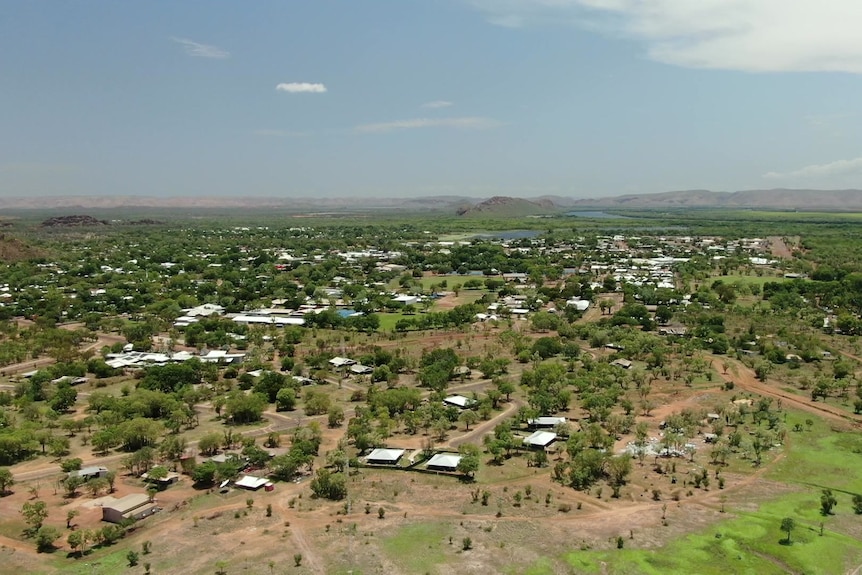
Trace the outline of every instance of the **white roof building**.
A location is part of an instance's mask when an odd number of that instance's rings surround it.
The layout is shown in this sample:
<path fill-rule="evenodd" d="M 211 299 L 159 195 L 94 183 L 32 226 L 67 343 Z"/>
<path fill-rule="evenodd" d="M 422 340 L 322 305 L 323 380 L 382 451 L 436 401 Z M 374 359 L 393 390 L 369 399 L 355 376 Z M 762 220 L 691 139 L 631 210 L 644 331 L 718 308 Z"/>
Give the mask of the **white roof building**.
<path fill-rule="evenodd" d="M 430 469 L 434 469 L 450 471 L 456 470 L 461 459 L 460 455 L 452 453 L 439 453 L 435 455 L 427 462 L 426 467 Z"/>
<path fill-rule="evenodd" d="M 352 365 L 356 363 L 356 361 L 349 358 L 347 358 L 336 356 L 329 360 L 330 365 L 334 367 L 339 368 Z"/>
<path fill-rule="evenodd" d="M 537 431 L 523 439 L 523 444 L 530 447 L 536 447 L 545 448 L 557 439 L 556 433 L 545 431 Z"/>
<path fill-rule="evenodd" d="M 367 456 L 366 460 L 368 463 L 379 464 L 387 464 L 392 465 L 396 464 L 405 453 L 405 449 L 400 449 L 376 448 Z"/>
<path fill-rule="evenodd" d="M 224 307 L 214 304 L 207 303 L 190 309 L 184 310 L 184 315 L 188 317 L 206 317 L 213 314 L 222 315 L 224 314 Z"/>
<path fill-rule="evenodd" d="M 396 302 L 402 303 L 406 305 L 412 305 L 416 304 L 420 300 L 418 296 L 404 294 L 400 294 L 393 297 L 393 301 Z"/>
<path fill-rule="evenodd" d="M 443 400 L 445 404 L 452 405 L 464 409 L 474 404 L 475 400 L 459 395 L 455 395 L 447 397 Z"/>
<path fill-rule="evenodd" d="M 288 325 L 304 325 L 305 321 L 303 317 L 291 317 L 268 315 L 239 314 L 231 318 L 235 323 L 250 324 L 265 324 L 281 326 Z"/>
<path fill-rule="evenodd" d="M 268 479 L 249 475 L 246 475 L 239 480 L 234 483 L 234 486 L 252 490 L 256 490 L 270 482 Z"/>
<path fill-rule="evenodd" d="M 565 424 L 568 420 L 564 417 L 555 417 L 544 416 L 535 418 L 527 420 L 528 425 L 532 427 L 554 427 L 559 424 Z"/>

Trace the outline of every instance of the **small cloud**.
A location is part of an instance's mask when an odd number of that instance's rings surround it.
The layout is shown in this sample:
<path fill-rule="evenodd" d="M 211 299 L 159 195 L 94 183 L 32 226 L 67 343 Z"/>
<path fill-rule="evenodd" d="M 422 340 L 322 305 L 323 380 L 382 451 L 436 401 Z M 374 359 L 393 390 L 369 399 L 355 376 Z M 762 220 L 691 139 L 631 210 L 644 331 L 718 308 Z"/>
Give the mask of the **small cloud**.
<path fill-rule="evenodd" d="M 450 101 L 440 100 L 435 100 L 422 104 L 421 108 L 432 109 L 438 109 L 443 108 L 450 107 L 454 105 L 454 103 Z"/>
<path fill-rule="evenodd" d="M 319 83 L 293 82 L 291 83 L 280 83 L 276 86 L 276 90 L 278 91 L 290 93 L 324 93 L 328 91 L 324 84 Z"/>
<path fill-rule="evenodd" d="M 229 57 L 230 53 L 215 46 L 198 43 L 188 39 L 175 37 L 171 39 L 177 43 L 181 44 L 185 49 L 186 53 L 191 56 L 198 57 L 218 59 L 224 59 Z"/>
<path fill-rule="evenodd" d="M 478 117 L 461 117 L 457 118 L 421 118 L 389 122 L 359 125 L 354 128 L 356 132 L 365 133 L 383 133 L 400 130 L 424 128 L 445 127 L 464 129 L 486 129 L 498 127 L 502 124 L 498 121 L 490 118 Z"/>
<path fill-rule="evenodd" d="M 829 178 L 853 174 L 855 175 L 862 174 L 862 157 L 858 157 L 850 160 L 839 160 L 824 164 L 812 164 L 796 170 L 788 172 L 769 172 L 763 175 L 763 178 L 774 180 L 799 179 L 824 178 Z"/>

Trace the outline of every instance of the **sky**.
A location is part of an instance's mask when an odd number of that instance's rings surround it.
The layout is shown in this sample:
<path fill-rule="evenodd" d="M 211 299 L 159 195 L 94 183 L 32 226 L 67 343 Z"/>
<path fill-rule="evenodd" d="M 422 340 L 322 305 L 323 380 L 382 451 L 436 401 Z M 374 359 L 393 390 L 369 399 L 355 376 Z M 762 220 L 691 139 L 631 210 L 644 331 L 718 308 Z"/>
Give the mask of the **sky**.
<path fill-rule="evenodd" d="M 354 197 L 407 197 L 441 195 L 597 197 L 688 189 L 862 188 L 862 3 L 857 0 L 288 0 L 222 1 L 8 0 L 0 17 L 0 196 L 71 195 Z"/>

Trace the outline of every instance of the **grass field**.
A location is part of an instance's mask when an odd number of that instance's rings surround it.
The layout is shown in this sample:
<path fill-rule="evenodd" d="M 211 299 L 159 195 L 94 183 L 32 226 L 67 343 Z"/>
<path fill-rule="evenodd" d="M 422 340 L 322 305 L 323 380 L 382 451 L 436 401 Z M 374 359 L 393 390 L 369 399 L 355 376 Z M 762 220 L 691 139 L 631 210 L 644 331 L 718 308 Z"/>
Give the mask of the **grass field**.
<path fill-rule="evenodd" d="M 790 430 L 798 423 L 803 424 L 808 418 L 814 422 L 811 428 L 803 425 L 805 431 L 797 432 L 788 432 L 788 443 L 791 447 L 786 456 L 769 474 L 774 480 L 818 488 L 829 488 L 847 493 L 862 493 L 862 438 L 859 434 L 832 429 L 828 423 L 816 418 L 800 414 L 791 414 L 786 424 Z M 846 503 L 842 498 L 838 493 L 839 504 L 845 511 L 849 509 L 849 494 Z"/>
<path fill-rule="evenodd" d="M 846 572 L 862 563 L 862 543 L 856 535 L 858 520 L 851 507 L 852 494 L 862 493 L 862 439 L 858 434 L 834 430 L 824 420 L 814 419 L 811 427 L 799 432 L 789 432 L 785 457 L 766 475 L 773 480 L 796 485 L 798 490 L 758 506 L 756 510 L 736 510 L 732 499 L 727 502 L 729 519 L 701 532 L 691 534 L 659 549 L 624 549 L 612 551 L 572 551 L 564 557 L 574 573 L 601 573 L 605 564 L 608 571 L 617 574 L 641 574 L 696 573 L 706 575 L 786 573 L 829 574 Z M 832 488 L 838 500 L 834 515 L 826 517 L 821 514 L 820 505 L 821 488 Z M 785 535 L 779 528 L 784 517 L 792 517 L 796 523 L 790 546 L 783 542 Z M 797 423 L 803 424 L 811 416 L 790 412 L 786 424 L 790 429 Z M 530 573 L 553 573 L 538 562 Z M 824 535 L 820 535 L 821 522 L 824 526 Z"/>
<path fill-rule="evenodd" d="M 422 523 L 401 527 L 395 534 L 383 540 L 383 548 L 391 560 L 398 564 L 410 573 L 424 573 L 433 571 L 435 566 L 443 563 L 444 554 L 442 552 L 451 531 L 448 525 L 441 523 Z"/>
<path fill-rule="evenodd" d="M 808 493 L 797 493 L 761 506 L 758 511 L 735 513 L 736 517 L 704 531 L 686 536 L 661 549 L 600 551 L 577 551 L 566 554 L 566 560 L 575 573 L 600 573 L 604 562 L 614 574 L 641 574 L 694 573 L 706 575 L 787 573 L 828 574 L 842 573 L 862 561 L 862 541 L 826 528 L 823 537 L 819 535 L 820 516 L 817 504 Z M 792 544 L 783 543 L 786 534 L 779 529 L 783 517 L 794 517 L 797 526 L 792 533 Z"/>
<path fill-rule="evenodd" d="M 421 286 L 423 290 L 430 290 L 432 286 L 436 285 L 441 286 L 442 291 L 451 291 L 454 286 L 461 286 L 467 281 L 473 279 L 477 279 L 484 284 L 485 276 L 453 275 L 432 275 L 417 278 L 413 278 L 413 282 Z M 395 278 L 389 282 L 389 288 L 395 290 L 399 290 L 399 279 Z"/>
<path fill-rule="evenodd" d="M 780 282 L 789 281 L 782 276 L 768 275 L 759 276 L 755 275 L 724 275 L 720 276 L 714 276 L 710 278 L 710 283 L 714 281 L 719 280 L 726 284 L 732 284 L 739 283 L 745 285 L 762 285 L 768 282 Z"/>

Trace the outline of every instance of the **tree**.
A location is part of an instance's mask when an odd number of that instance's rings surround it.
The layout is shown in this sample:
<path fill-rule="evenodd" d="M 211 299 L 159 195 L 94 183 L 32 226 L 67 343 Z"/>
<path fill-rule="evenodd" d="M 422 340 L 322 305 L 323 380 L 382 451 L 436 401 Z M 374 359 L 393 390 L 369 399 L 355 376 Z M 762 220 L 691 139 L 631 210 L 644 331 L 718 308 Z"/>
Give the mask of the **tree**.
<path fill-rule="evenodd" d="M 276 407 L 277 411 L 291 411 L 295 409 L 296 403 L 296 393 L 291 387 L 284 387 L 277 392 L 276 397 Z"/>
<path fill-rule="evenodd" d="M 42 552 L 46 552 L 54 549 L 53 543 L 61 536 L 60 530 L 52 526 L 41 526 L 36 533 L 35 540 L 37 551 Z"/>
<path fill-rule="evenodd" d="M 68 381 L 63 381 L 57 385 L 54 395 L 49 403 L 53 410 L 59 412 L 64 412 L 74 405 L 78 394 L 76 390 L 72 387 Z"/>
<path fill-rule="evenodd" d="M 126 557 L 129 567 L 135 567 L 138 563 L 139 557 L 139 553 L 133 550 L 129 550 L 126 555 Z"/>
<path fill-rule="evenodd" d="M 510 395 L 516 390 L 514 383 L 508 379 L 504 378 L 499 380 L 496 385 L 497 385 L 497 389 L 501 394 L 505 395 L 507 403 L 510 399 Z"/>
<path fill-rule="evenodd" d="M 21 513 L 24 517 L 25 522 L 29 525 L 32 532 L 38 531 L 41 527 L 48 514 L 47 504 L 43 501 L 36 501 L 34 502 L 25 502 L 22 507 Z"/>
<path fill-rule="evenodd" d="M 73 509 L 68 511 L 66 517 L 66 527 L 67 529 L 71 529 L 71 523 L 74 518 L 79 515 L 79 511 L 77 509 Z"/>
<path fill-rule="evenodd" d="M 305 403 L 305 414 L 309 416 L 327 413 L 331 405 L 331 399 L 329 395 L 324 392 L 310 389 L 306 391 L 304 399 Z"/>
<path fill-rule="evenodd" d="M 168 477 L 169 472 L 167 468 L 161 465 L 153 466 L 147 473 L 148 480 L 158 481 L 157 482 L 164 479 Z"/>
<path fill-rule="evenodd" d="M 105 474 L 104 478 L 108 485 L 110 494 L 114 492 L 115 483 L 116 479 L 116 471 L 109 471 Z"/>
<path fill-rule="evenodd" d="M 311 482 L 310 486 L 313 493 L 316 497 L 324 498 L 332 500 L 340 500 L 345 498 L 347 494 L 347 490 L 345 478 L 343 473 L 333 473 L 329 470 L 324 468 L 317 470 L 315 478 Z"/>
<path fill-rule="evenodd" d="M 73 552 L 81 553 L 86 542 L 86 530 L 76 530 L 71 532 L 67 538 L 67 541 Z"/>
<path fill-rule="evenodd" d="M 613 497 L 619 497 L 620 488 L 626 483 L 627 478 L 630 473 L 632 468 L 630 455 L 621 455 L 623 456 L 613 457 L 607 460 L 607 472 L 609 479 L 609 483 L 613 490 Z"/>
<path fill-rule="evenodd" d="M 787 534 L 786 543 L 791 545 L 791 533 L 795 527 L 795 523 L 794 519 L 789 517 L 784 517 L 781 522 L 781 530 Z"/>
<path fill-rule="evenodd" d="M 831 489 L 823 489 L 822 494 L 820 499 L 821 507 L 821 513 L 824 515 L 831 515 L 833 509 L 837 503 L 837 499 L 834 495 Z"/>
<path fill-rule="evenodd" d="M 8 493 L 8 489 L 14 484 L 14 480 L 13 475 L 8 468 L 0 468 L 0 496 L 4 495 Z"/>
<path fill-rule="evenodd" d="M 340 405 L 331 405 L 328 410 L 328 423 L 329 427 L 333 428 L 341 426 L 344 420 L 345 415 L 344 410 Z"/>
<path fill-rule="evenodd" d="M 465 430 L 469 431 L 471 425 L 476 424 L 479 418 L 477 413 L 471 409 L 469 409 L 462 412 L 459 418 L 465 425 Z"/>
<path fill-rule="evenodd" d="M 457 471 L 463 474 L 468 478 L 472 478 L 479 467 L 479 448 L 472 444 L 463 444 L 459 450 L 461 457 L 457 466 Z"/>
<path fill-rule="evenodd" d="M 198 442 L 198 450 L 205 455 L 213 455 L 218 452 L 221 445 L 222 437 L 218 432 L 211 432 L 202 436 Z"/>
<path fill-rule="evenodd" d="M 214 482 L 217 470 L 217 466 L 215 462 L 211 461 L 206 461 L 194 467 L 191 475 L 195 483 L 204 485 L 204 484 L 208 485 Z"/>
<path fill-rule="evenodd" d="M 67 473 L 81 469 L 83 463 L 81 458 L 72 458 L 70 459 L 66 459 L 60 462 L 61 470 L 66 473 Z"/>
<path fill-rule="evenodd" d="M 241 391 L 238 390 L 230 393 L 224 407 L 228 419 L 237 424 L 252 423 L 260 420 L 267 403 L 265 395 L 257 393 L 252 393 L 247 395 Z"/>

